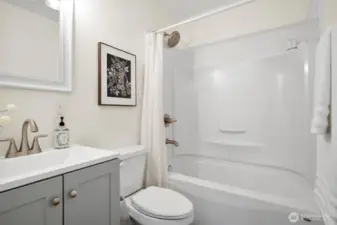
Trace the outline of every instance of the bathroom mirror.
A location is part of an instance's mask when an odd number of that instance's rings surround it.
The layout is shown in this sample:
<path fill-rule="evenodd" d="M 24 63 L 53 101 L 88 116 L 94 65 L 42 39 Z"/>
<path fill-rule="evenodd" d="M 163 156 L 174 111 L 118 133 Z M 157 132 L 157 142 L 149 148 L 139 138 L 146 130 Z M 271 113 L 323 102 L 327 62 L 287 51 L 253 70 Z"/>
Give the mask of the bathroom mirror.
<path fill-rule="evenodd" d="M 73 26 L 74 0 L 0 0 L 0 86 L 5 87 L 30 89 L 51 91 L 70 92 L 72 89 L 72 68 L 73 36 Z"/>

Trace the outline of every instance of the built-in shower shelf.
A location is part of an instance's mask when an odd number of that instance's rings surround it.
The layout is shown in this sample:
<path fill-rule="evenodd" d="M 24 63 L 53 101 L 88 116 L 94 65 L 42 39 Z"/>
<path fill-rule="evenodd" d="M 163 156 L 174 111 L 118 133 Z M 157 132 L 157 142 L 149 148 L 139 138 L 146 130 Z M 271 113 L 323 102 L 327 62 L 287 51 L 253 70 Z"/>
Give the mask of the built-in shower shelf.
<path fill-rule="evenodd" d="M 249 147 L 260 148 L 264 147 L 264 145 L 260 143 L 250 142 L 243 142 L 233 141 L 215 140 L 206 140 L 205 142 L 212 144 L 220 145 L 226 147 Z"/>
<path fill-rule="evenodd" d="M 237 134 L 241 134 L 246 133 L 246 129 L 235 129 L 221 128 L 220 126 L 219 131 L 222 133 Z"/>

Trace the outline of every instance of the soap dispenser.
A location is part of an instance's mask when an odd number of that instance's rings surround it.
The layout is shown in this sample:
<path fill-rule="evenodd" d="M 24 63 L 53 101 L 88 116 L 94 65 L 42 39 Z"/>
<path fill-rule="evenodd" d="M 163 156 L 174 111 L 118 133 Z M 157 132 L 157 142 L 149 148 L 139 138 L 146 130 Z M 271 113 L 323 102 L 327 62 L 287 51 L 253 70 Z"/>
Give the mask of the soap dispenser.
<path fill-rule="evenodd" d="M 54 148 L 59 149 L 61 149 L 69 147 L 69 129 L 65 126 L 64 117 L 62 116 L 61 115 L 59 125 L 55 130 L 54 144 Z"/>

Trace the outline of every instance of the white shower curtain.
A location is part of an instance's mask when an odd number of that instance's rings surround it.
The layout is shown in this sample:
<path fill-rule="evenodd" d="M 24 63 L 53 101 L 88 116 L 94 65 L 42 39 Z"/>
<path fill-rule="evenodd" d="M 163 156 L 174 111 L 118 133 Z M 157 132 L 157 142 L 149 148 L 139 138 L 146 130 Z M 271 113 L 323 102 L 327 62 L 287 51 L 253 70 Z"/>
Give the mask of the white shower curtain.
<path fill-rule="evenodd" d="M 163 119 L 164 114 L 163 103 L 163 34 L 149 33 L 146 36 L 146 57 L 145 66 L 144 89 L 142 117 L 141 140 L 141 144 L 146 147 L 149 152 L 148 154 L 146 170 L 146 186 L 153 186 L 166 187 L 167 185 L 168 174 L 167 165 L 167 157 L 165 141 L 165 129 Z"/>

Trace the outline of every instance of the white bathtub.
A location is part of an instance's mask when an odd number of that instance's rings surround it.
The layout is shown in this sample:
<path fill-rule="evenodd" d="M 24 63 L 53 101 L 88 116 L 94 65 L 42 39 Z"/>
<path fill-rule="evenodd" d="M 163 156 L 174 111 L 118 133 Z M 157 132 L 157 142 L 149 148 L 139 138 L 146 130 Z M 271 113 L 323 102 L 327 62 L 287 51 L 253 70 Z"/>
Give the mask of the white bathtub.
<path fill-rule="evenodd" d="M 321 225 L 325 223 L 319 218 L 319 209 L 315 202 L 311 184 L 304 177 L 291 171 L 275 168 L 221 161 L 191 157 L 176 157 L 173 163 L 173 171 L 180 171 L 178 172 L 170 172 L 169 181 L 170 188 L 180 192 L 190 199 L 194 203 L 196 218 L 195 225 L 287 225 L 291 224 L 288 217 L 291 212 L 296 212 L 300 215 L 316 216 L 311 223 L 301 220 L 295 224 L 310 224 Z"/>

